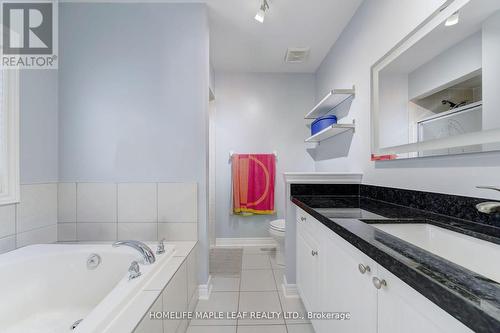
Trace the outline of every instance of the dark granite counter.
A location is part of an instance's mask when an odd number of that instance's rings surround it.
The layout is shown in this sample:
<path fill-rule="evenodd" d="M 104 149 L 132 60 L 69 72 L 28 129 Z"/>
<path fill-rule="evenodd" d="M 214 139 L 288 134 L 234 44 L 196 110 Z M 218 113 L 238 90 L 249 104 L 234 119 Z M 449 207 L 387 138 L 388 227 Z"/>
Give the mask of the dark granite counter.
<path fill-rule="evenodd" d="M 500 284 L 494 281 L 382 231 L 370 224 L 377 223 L 427 223 L 494 243 L 500 244 L 500 228 L 482 223 L 477 223 L 408 207 L 389 203 L 359 196 L 356 192 L 344 196 L 318 195 L 292 195 L 291 201 L 304 210 L 334 232 L 384 267 L 413 288 L 457 319 L 476 332 L 500 332 Z M 500 263 L 492 262 L 492 266 Z"/>

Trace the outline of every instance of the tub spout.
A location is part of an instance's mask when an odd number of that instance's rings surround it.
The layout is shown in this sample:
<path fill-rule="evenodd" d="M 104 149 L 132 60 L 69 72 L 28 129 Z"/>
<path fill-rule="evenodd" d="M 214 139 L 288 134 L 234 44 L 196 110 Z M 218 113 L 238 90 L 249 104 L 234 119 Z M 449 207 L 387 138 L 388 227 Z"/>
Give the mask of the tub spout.
<path fill-rule="evenodd" d="M 113 247 L 124 246 L 128 246 L 137 250 L 142 256 L 145 264 L 153 264 L 155 261 L 155 256 L 153 252 L 147 245 L 142 242 L 133 240 L 126 240 L 122 241 L 118 241 L 112 244 Z"/>

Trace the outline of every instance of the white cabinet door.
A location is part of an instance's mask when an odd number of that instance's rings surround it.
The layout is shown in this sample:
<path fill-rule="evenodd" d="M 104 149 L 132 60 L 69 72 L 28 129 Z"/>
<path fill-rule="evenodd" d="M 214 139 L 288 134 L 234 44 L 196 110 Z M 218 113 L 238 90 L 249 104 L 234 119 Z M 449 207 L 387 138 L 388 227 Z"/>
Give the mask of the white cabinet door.
<path fill-rule="evenodd" d="M 357 333 L 375 333 L 377 328 L 377 291 L 373 286 L 371 280 L 376 273 L 377 265 L 374 261 L 332 231 L 323 226 L 323 238 L 325 238 L 321 265 L 323 269 L 321 284 L 321 311 L 330 312 L 350 312 L 350 320 L 321 320 L 318 333 L 328 332 Z"/>
<path fill-rule="evenodd" d="M 318 311 L 319 283 L 320 276 L 319 269 L 319 245 L 312 235 L 303 231 L 298 228 L 296 245 L 297 269 L 297 285 L 300 295 L 305 306 L 308 311 Z"/>
<path fill-rule="evenodd" d="M 297 232 L 300 233 L 305 233 L 311 235 L 315 237 L 317 236 L 317 232 L 318 226 L 321 223 L 318 221 L 310 215 L 301 209 L 297 207 Z"/>
<path fill-rule="evenodd" d="M 386 281 L 387 285 L 378 290 L 378 332 L 383 333 L 398 333 L 402 332 L 409 333 L 445 333 L 454 332 L 452 333 L 472 332 L 472 331 L 445 311 L 433 303 L 387 270 L 379 265 L 377 277 Z"/>

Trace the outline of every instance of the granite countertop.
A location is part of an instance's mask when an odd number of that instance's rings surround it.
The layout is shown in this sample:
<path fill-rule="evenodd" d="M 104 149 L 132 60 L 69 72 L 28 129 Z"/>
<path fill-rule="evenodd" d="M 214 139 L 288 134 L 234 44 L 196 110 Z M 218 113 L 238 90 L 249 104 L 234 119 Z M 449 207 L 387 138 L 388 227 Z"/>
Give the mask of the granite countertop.
<path fill-rule="evenodd" d="M 500 332 L 500 284 L 494 281 L 382 231 L 370 225 L 376 223 L 426 223 L 498 244 L 500 244 L 500 228 L 453 218 L 358 196 L 307 196 L 295 195 L 291 197 L 291 201 L 357 248 L 430 300 L 476 332 Z"/>

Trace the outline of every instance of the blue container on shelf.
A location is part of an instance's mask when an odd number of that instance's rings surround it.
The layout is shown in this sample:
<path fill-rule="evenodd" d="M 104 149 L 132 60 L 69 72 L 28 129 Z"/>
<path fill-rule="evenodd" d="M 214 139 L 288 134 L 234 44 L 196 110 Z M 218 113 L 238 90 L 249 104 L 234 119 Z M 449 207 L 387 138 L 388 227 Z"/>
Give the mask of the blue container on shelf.
<path fill-rule="evenodd" d="M 337 124 L 337 117 L 334 115 L 328 115 L 326 116 L 320 117 L 313 121 L 311 125 L 311 135 L 313 135 L 328 127 L 333 124 Z"/>

